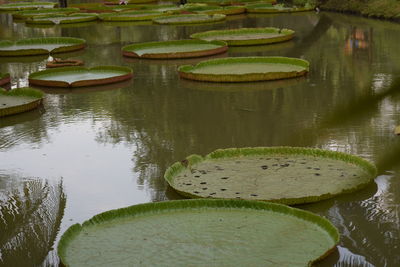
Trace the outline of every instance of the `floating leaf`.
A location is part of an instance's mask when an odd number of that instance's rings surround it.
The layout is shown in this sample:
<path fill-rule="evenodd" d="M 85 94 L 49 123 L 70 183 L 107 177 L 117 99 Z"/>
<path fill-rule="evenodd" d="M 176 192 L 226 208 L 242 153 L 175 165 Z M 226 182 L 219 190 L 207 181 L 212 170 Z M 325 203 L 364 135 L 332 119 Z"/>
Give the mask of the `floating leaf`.
<path fill-rule="evenodd" d="M 185 159 L 186 164 L 177 162 L 167 169 L 164 177 L 169 184 L 182 195 L 193 198 L 205 198 L 246 199 L 270 201 L 288 204 L 297 204 L 320 201 L 341 194 L 355 191 L 370 183 L 376 176 L 376 167 L 367 161 L 354 155 L 317 149 L 289 147 L 259 147 L 255 148 L 234 148 L 217 150 L 206 156 L 192 155 Z M 205 190 L 204 184 L 208 185 Z"/>
<path fill-rule="evenodd" d="M 71 267 L 76 266 L 182 266 L 306 266 L 330 253 L 335 247 L 339 239 L 338 231 L 329 221 L 312 213 L 282 205 L 255 201 L 225 200 L 181 200 L 143 204 L 106 212 L 95 216 L 81 225 L 77 224 L 70 227 L 62 236 L 58 246 L 58 253 L 64 265 Z"/>

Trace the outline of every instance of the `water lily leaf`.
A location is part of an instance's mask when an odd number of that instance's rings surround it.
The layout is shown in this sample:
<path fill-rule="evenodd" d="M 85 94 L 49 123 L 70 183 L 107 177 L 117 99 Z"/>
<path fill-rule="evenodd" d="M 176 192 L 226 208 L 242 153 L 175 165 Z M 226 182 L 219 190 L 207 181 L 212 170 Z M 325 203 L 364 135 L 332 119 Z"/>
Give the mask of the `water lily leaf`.
<path fill-rule="evenodd" d="M 44 94 L 40 91 L 30 88 L 19 88 L 9 91 L 3 90 L 5 89 L 0 88 L 0 117 L 17 114 L 31 110 L 37 107 L 42 104 L 43 96 Z"/>
<path fill-rule="evenodd" d="M 306 266 L 330 253 L 335 247 L 339 238 L 338 230 L 327 220 L 312 213 L 278 204 L 253 201 L 227 200 L 180 200 L 173 201 L 143 204 L 106 212 L 95 216 L 81 225 L 77 224 L 70 227 L 62 236 L 58 246 L 58 253 L 63 263 L 67 266 L 194 266 Z"/>
<path fill-rule="evenodd" d="M 308 148 L 284 147 L 259 147 L 257 148 L 237 148 L 217 150 L 204 157 L 193 155 L 180 162 L 175 163 L 167 169 L 164 177 L 169 184 L 182 195 L 193 198 L 205 198 L 246 199 L 270 201 L 288 204 L 297 204 L 320 201 L 341 194 L 357 190 L 370 183 L 376 176 L 377 171 L 374 165 L 363 159 L 353 155 L 337 152 Z"/>

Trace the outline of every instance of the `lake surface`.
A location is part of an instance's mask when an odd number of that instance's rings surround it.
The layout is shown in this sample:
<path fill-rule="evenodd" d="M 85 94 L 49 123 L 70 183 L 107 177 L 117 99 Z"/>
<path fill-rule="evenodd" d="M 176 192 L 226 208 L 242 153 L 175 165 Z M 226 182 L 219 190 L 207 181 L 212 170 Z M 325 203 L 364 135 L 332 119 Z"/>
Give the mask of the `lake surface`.
<path fill-rule="evenodd" d="M 153 25 L 146 23 L 106 23 L 96 22 L 39 28 L 13 22 L 10 15 L 0 13 L 0 39 L 16 40 L 27 37 L 58 36 L 85 38 L 88 44 L 85 50 L 56 56 L 65 59 L 70 58 L 83 60 L 88 67 L 100 65 L 117 65 L 133 67 L 135 77 L 130 81 L 105 86 L 70 89 L 42 88 L 47 94 L 43 108 L 16 116 L 0 118 L 0 265 L 13 266 L 42 266 L 59 264 L 55 248 L 61 234 L 72 224 L 80 223 L 101 212 L 140 203 L 161 201 L 181 198 L 163 181 L 163 174 L 169 165 L 191 154 L 206 154 L 218 148 L 260 146 L 297 146 L 314 147 L 355 154 L 376 163 L 380 172 L 374 183 L 360 191 L 325 201 L 300 207 L 326 217 L 334 223 L 341 233 L 341 239 L 337 251 L 320 262 L 319 266 L 397 266 L 400 260 L 400 137 L 393 133 L 400 120 L 400 24 L 391 23 L 332 13 L 305 13 L 262 15 L 239 15 L 215 24 L 183 26 Z M 210 58 L 245 56 L 281 56 L 300 57 L 311 62 L 310 72 L 307 77 L 280 81 L 236 84 L 205 83 L 180 79 L 176 70 L 180 65 L 197 63 L 205 58 L 178 60 L 143 60 L 122 57 L 122 46 L 137 42 L 186 39 L 193 33 L 216 29 L 270 26 L 296 30 L 296 37 L 290 41 L 274 45 L 230 48 L 228 52 Z M 0 57 L 0 71 L 12 73 L 12 88 L 26 86 L 29 73 L 45 69 L 47 56 L 31 57 Z"/>

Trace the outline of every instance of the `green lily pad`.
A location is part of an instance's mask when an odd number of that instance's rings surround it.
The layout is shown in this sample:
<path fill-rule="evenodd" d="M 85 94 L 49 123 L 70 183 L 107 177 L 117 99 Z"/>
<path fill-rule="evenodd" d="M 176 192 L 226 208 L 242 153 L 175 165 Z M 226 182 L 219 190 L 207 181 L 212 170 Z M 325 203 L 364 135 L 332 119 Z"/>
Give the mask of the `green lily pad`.
<path fill-rule="evenodd" d="M 187 3 L 192 4 L 201 4 L 214 5 L 218 5 L 222 6 L 229 5 L 231 4 L 231 0 L 187 0 Z"/>
<path fill-rule="evenodd" d="M 72 14 L 58 14 L 43 16 L 37 16 L 29 18 L 25 21 L 25 23 L 30 24 L 65 24 L 80 23 L 85 22 L 94 21 L 98 19 L 98 15 L 93 13 L 74 13 Z"/>
<path fill-rule="evenodd" d="M 43 94 L 42 92 L 31 88 L 20 88 L 9 91 L 3 90 L 5 89 L 0 88 L 0 117 L 17 114 L 31 110 L 35 108 L 42 104 Z"/>
<path fill-rule="evenodd" d="M 177 40 L 173 41 L 153 42 L 133 44 L 123 47 L 122 50 L 124 56 L 146 58 L 184 58 L 205 56 L 212 55 L 220 53 L 227 51 L 228 47 L 226 43 L 221 41 L 212 41 L 212 42 L 200 40 Z"/>
<path fill-rule="evenodd" d="M 85 48 L 86 41 L 83 39 L 68 37 L 47 37 L 45 38 L 32 38 L 22 39 L 15 42 L 6 40 L 0 42 L 0 56 L 15 56 L 38 55 L 52 53 L 57 53 L 73 51 Z"/>
<path fill-rule="evenodd" d="M 0 86 L 6 84 L 10 82 L 10 77 L 9 73 L 1 73 L 0 71 Z"/>
<path fill-rule="evenodd" d="M 156 17 L 162 16 L 165 15 L 161 12 L 155 11 L 126 11 L 128 12 L 110 13 L 99 14 L 99 19 L 105 21 L 137 21 L 150 20 Z"/>
<path fill-rule="evenodd" d="M 334 250 L 339 240 L 338 230 L 327 220 L 312 213 L 278 204 L 253 201 L 227 200 L 180 200 L 137 205 L 102 213 L 83 223 L 71 226 L 62 236 L 58 246 L 58 254 L 63 264 L 70 267 L 83 266 L 210 266 L 309 266 L 315 261 L 324 257 Z"/>
<path fill-rule="evenodd" d="M 181 10 L 181 7 L 177 6 L 178 5 L 166 4 L 159 4 L 161 5 L 153 4 L 149 4 L 145 5 L 137 5 L 136 7 L 140 10 L 150 10 L 154 11 L 163 12 L 177 11 Z"/>
<path fill-rule="evenodd" d="M 91 68 L 79 67 L 63 67 L 36 72 L 29 75 L 29 83 L 35 85 L 44 86 L 67 87 L 76 87 L 106 84 L 127 80 L 133 77 L 133 73 L 132 68 L 116 66 L 99 66 Z"/>
<path fill-rule="evenodd" d="M 143 4 L 155 2 L 158 0 L 127 0 L 127 5 L 130 6 L 136 6 L 138 4 Z M 103 3 L 106 5 L 120 5 L 120 0 L 107 0 Z"/>
<path fill-rule="evenodd" d="M 55 3 L 49 2 L 18 2 L 20 3 L 15 3 L 1 4 L 0 7 L 0 11 L 10 11 L 27 10 L 31 9 L 48 8 L 53 8 L 55 5 Z"/>
<path fill-rule="evenodd" d="M 314 7 L 306 7 L 298 8 L 290 7 L 286 7 L 283 5 L 273 5 L 261 3 L 258 3 L 254 4 L 248 4 L 246 5 L 246 9 L 248 13 L 277 13 L 292 12 L 296 12 L 309 11 L 314 9 Z"/>
<path fill-rule="evenodd" d="M 176 25 L 179 24 L 190 24 L 207 23 L 220 21 L 225 20 L 226 16 L 222 14 L 206 15 L 208 14 L 187 14 L 185 15 L 178 15 L 164 16 L 156 18 L 153 19 L 153 22 L 160 24 Z"/>
<path fill-rule="evenodd" d="M 196 13 L 203 14 L 215 14 L 234 15 L 241 14 L 246 12 L 246 8 L 242 6 L 227 6 L 223 7 L 219 6 L 191 6 L 187 8 L 185 8 L 185 10 Z"/>
<path fill-rule="evenodd" d="M 205 40 L 209 41 L 214 40 L 218 40 L 227 42 L 229 46 L 257 45 L 273 43 L 281 42 L 289 40 L 293 38 L 294 34 L 293 30 L 286 29 L 282 29 L 270 27 L 264 28 L 245 28 L 225 30 L 217 30 L 198 33 L 192 34 L 190 37 L 192 38 Z"/>
<path fill-rule="evenodd" d="M 288 147 L 262 147 L 258 148 L 237 148 L 216 150 L 204 157 L 197 155 L 190 156 L 183 161 L 175 163 L 167 169 L 164 177 L 169 184 L 182 195 L 193 198 L 206 198 L 247 199 L 277 202 L 287 204 L 299 204 L 320 201 L 343 193 L 352 192 L 370 183 L 376 176 L 376 167 L 367 161 L 354 155 L 317 149 Z"/>
<path fill-rule="evenodd" d="M 30 18 L 35 16 L 39 16 L 57 14 L 69 14 L 79 12 L 79 8 L 53 8 L 49 9 L 45 8 L 47 9 L 30 10 L 14 12 L 12 15 L 13 19 L 25 19 Z"/>
<path fill-rule="evenodd" d="M 236 57 L 230 58 L 214 59 L 203 61 L 194 66 L 188 65 L 183 65 L 178 68 L 179 75 L 183 78 L 201 81 L 222 82 L 239 82 L 258 81 L 273 80 L 296 77 L 305 75 L 308 71 L 309 63 L 304 60 L 295 58 L 277 57 Z"/>

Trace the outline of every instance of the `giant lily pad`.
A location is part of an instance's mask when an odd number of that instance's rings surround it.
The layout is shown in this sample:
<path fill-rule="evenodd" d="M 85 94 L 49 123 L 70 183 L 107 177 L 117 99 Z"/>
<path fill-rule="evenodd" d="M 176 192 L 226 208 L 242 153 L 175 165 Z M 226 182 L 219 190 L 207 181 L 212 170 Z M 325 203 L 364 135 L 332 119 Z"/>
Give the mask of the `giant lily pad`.
<path fill-rule="evenodd" d="M 40 16 L 56 14 L 69 14 L 79 12 L 79 8 L 53 8 L 49 9 L 46 9 L 30 10 L 14 12 L 12 15 L 13 19 L 25 19 L 30 18 L 36 16 Z"/>
<path fill-rule="evenodd" d="M 41 71 L 33 73 L 29 75 L 29 83 L 32 84 L 42 86 L 71 87 L 76 87 L 106 84 L 117 82 L 129 79 L 133 76 L 132 69 L 127 67 L 113 66 L 99 66 L 91 68 L 79 67 L 63 67 Z"/>
<path fill-rule="evenodd" d="M 187 3 L 194 4 L 201 4 L 214 5 L 218 5 L 222 6 L 229 5 L 231 4 L 231 0 L 187 0 Z"/>
<path fill-rule="evenodd" d="M 205 23 L 221 21 L 225 19 L 226 17 L 225 15 L 221 14 L 208 15 L 206 14 L 187 14 L 185 15 L 178 15 L 164 16 L 156 18 L 153 19 L 153 22 L 160 24 L 167 24 L 171 25 L 184 24 L 192 24 Z"/>
<path fill-rule="evenodd" d="M 223 7 L 217 6 L 191 6 L 187 8 L 185 8 L 185 10 L 196 13 L 203 14 L 215 14 L 234 15 L 241 14 L 245 12 L 246 12 L 246 8 L 242 6 L 227 6 Z"/>
<path fill-rule="evenodd" d="M 364 159 L 348 154 L 317 149 L 288 147 L 261 147 L 259 148 L 237 148 L 216 150 L 204 157 L 197 155 L 192 155 L 180 162 L 174 163 L 166 172 L 164 177 L 169 184 L 182 195 L 194 198 L 215 198 L 263 200 L 288 204 L 297 204 L 320 201 L 344 193 L 355 191 L 370 183 L 376 176 L 376 167 Z"/>
<path fill-rule="evenodd" d="M 190 37 L 192 38 L 205 40 L 209 41 L 214 40 L 219 40 L 227 42 L 229 46 L 257 45 L 264 44 L 274 43 L 286 41 L 292 39 L 294 35 L 294 31 L 287 29 L 281 29 L 270 27 L 265 28 L 247 28 L 224 30 L 217 30 L 198 33 L 192 34 Z"/>
<path fill-rule="evenodd" d="M 203 61 L 194 66 L 188 65 L 183 65 L 178 68 L 179 74 L 183 78 L 202 81 L 221 82 L 239 82 L 258 81 L 273 80 L 296 77 L 304 75 L 308 72 L 309 64 L 307 61 L 295 58 L 277 57 L 235 57 L 233 58 L 214 59 Z"/>
<path fill-rule="evenodd" d="M 63 24 L 80 23 L 85 22 L 94 21 L 98 19 L 98 15 L 93 13 L 94 14 L 86 13 L 75 13 L 71 14 L 58 14 L 43 16 L 37 16 L 29 18 L 25 21 L 28 24 Z"/>
<path fill-rule="evenodd" d="M 52 53 L 58 53 L 72 51 L 82 49 L 85 47 L 86 40 L 82 39 L 69 37 L 48 37 L 46 38 L 31 38 L 19 40 L 15 42 L 5 40 L 0 42 L 0 56 L 17 56 L 34 55 L 38 55 Z"/>
<path fill-rule="evenodd" d="M 339 240 L 338 230 L 327 220 L 309 212 L 278 204 L 239 200 L 181 200 L 142 204 L 105 212 L 95 216 L 81 225 L 77 224 L 70 227 L 62 236 L 58 246 L 58 254 L 63 264 L 71 267 L 80 266 L 157 266 L 309 266 L 315 261 L 324 257 L 334 250 Z"/>
<path fill-rule="evenodd" d="M 31 9 L 48 8 L 53 8 L 55 5 L 55 3 L 49 2 L 18 2 L 20 3 L 15 3 L 1 4 L 0 7 L 0 11 L 10 11 L 27 10 Z"/>
<path fill-rule="evenodd" d="M 196 57 L 212 55 L 220 53 L 227 51 L 228 47 L 226 43 L 221 41 L 214 41 L 210 42 L 201 40 L 177 40 L 175 41 L 151 42 L 134 44 L 123 47 L 122 50 L 124 56 L 134 57 L 149 58 L 181 58 Z"/>
<path fill-rule="evenodd" d="M 283 5 L 273 5 L 261 3 L 257 3 L 253 4 L 250 4 L 246 5 L 246 9 L 248 13 L 277 13 L 292 12 L 296 12 L 309 11 L 315 9 L 312 7 L 304 7 L 300 8 L 290 7 L 286 7 Z"/>
<path fill-rule="evenodd" d="M 14 89 L 10 91 L 6 91 L 0 87 L 0 117 L 16 114 L 28 111 L 38 107 L 42 102 L 43 96 L 43 92 L 30 88 L 22 88 Z"/>
<path fill-rule="evenodd" d="M 162 12 L 154 11 L 126 11 L 128 12 L 110 13 L 100 14 L 98 19 L 105 21 L 137 21 L 150 20 L 156 17 L 162 16 L 163 14 Z"/>
<path fill-rule="evenodd" d="M 6 84 L 10 82 L 10 77 L 9 73 L 1 73 L 0 71 L 0 86 Z"/>

